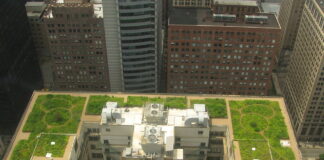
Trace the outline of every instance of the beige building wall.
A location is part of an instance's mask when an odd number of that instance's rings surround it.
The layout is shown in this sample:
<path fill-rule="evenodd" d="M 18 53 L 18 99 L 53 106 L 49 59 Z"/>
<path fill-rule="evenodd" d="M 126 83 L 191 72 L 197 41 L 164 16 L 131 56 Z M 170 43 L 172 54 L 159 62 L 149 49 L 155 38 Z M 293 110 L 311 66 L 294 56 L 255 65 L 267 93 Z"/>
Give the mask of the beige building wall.
<path fill-rule="evenodd" d="M 281 6 L 278 19 L 283 31 L 282 38 L 282 48 L 285 49 L 292 49 L 294 45 L 296 38 L 299 25 L 302 12 L 305 1 L 306 0 L 283 0 L 281 4 Z"/>
<path fill-rule="evenodd" d="M 323 5 L 322 10 L 316 0 L 307 0 L 305 6 L 302 16 L 293 52 L 293 56 L 291 58 L 291 62 L 288 68 L 288 73 L 284 91 L 294 129 L 298 139 L 302 141 L 324 141 L 324 71 L 324 33 L 323 28 L 324 22 Z"/>

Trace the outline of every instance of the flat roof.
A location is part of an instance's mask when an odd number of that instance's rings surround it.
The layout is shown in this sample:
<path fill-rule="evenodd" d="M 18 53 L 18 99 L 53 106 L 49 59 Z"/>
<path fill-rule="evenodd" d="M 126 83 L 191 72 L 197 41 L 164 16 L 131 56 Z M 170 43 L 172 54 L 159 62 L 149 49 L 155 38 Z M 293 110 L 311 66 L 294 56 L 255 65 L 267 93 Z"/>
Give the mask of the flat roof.
<path fill-rule="evenodd" d="M 276 13 L 274 14 L 279 15 L 280 5 L 280 3 L 264 2 L 265 3 L 261 3 L 262 8 L 264 13 Z"/>
<path fill-rule="evenodd" d="M 280 26 L 277 19 L 275 15 L 270 13 L 261 13 L 257 15 L 267 16 L 268 18 L 268 23 L 260 24 L 253 24 L 241 22 L 225 22 L 227 23 L 221 22 L 217 22 L 213 21 L 212 12 L 210 9 L 206 8 L 178 8 L 172 7 L 172 9 L 170 9 L 169 18 L 169 25 L 188 25 L 209 26 L 216 26 L 237 27 L 245 27 L 266 28 L 280 28 Z"/>
<path fill-rule="evenodd" d="M 16 130 L 16 131 L 9 146 L 6 154 L 4 158 L 9 160 L 12 155 L 14 149 L 20 140 L 25 140 L 29 138 L 31 132 L 23 132 L 23 128 L 34 107 L 37 106 L 35 103 L 39 96 L 46 95 L 67 95 L 75 97 L 85 97 L 85 102 L 83 105 L 83 110 L 80 116 L 80 122 L 91 122 L 100 123 L 101 119 L 101 115 L 90 115 L 86 114 L 86 107 L 88 103 L 90 96 L 104 96 L 119 97 L 124 98 L 125 102 L 128 96 L 145 96 L 151 98 L 186 97 L 187 104 L 190 104 L 190 100 L 194 100 L 210 98 L 224 99 L 226 102 L 226 107 L 228 118 L 222 118 L 218 119 L 213 118 L 211 119 L 212 125 L 227 125 L 229 130 L 230 137 L 232 140 L 234 139 L 232 122 L 230 114 L 231 110 L 229 106 L 229 101 L 258 100 L 266 100 L 278 102 L 286 125 L 290 143 L 291 143 L 291 148 L 297 160 L 301 160 L 301 156 L 298 147 L 286 108 L 284 100 L 282 97 L 251 96 L 225 95 L 196 94 L 141 94 L 137 93 L 132 94 L 112 93 L 88 92 L 56 92 L 34 91 L 34 92 Z M 81 131 L 81 123 L 79 123 L 77 131 L 75 134 L 67 134 L 69 137 L 64 153 L 64 157 L 60 158 L 54 158 L 61 160 L 68 159 L 69 153 L 73 150 L 72 145 L 75 139 L 75 136 L 79 135 Z M 176 113 L 178 109 L 170 109 L 174 114 L 178 115 L 180 114 Z M 44 159 L 44 157 L 38 157 L 34 156 L 33 159 L 34 160 Z M 240 146 L 235 146 L 235 151 L 236 153 Z M 188 105 L 187 108 L 191 108 Z M 239 156 L 239 150 L 237 156 Z"/>

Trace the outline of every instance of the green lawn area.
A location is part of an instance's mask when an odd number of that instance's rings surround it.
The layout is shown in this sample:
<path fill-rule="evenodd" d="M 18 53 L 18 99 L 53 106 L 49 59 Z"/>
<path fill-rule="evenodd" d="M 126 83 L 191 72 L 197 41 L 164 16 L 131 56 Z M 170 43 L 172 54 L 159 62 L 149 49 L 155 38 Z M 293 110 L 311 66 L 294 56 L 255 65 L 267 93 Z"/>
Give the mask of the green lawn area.
<path fill-rule="evenodd" d="M 63 148 L 65 149 L 68 142 L 68 140 L 69 136 L 60 135 L 56 135 L 44 134 L 40 136 L 39 141 L 36 148 L 34 155 L 37 156 L 45 157 L 46 153 L 52 153 L 52 156 L 55 157 L 63 157 L 64 153 L 64 150 L 61 149 Z M 54 146 L 53 144 L 52 146 L 51 142 L 55 142 Z"/>
<path fill-rule="evenodd" d="M 121 107 L 142 107 L 147 103 L 160 103 L 165 105 L 165 107 L 174 108 L 184 109 L 187 108 L 187 99 L 184 97 L 167 97 L 169 98 L 154 97 L 152 98 L 144 96 L 129 96 L 127 97 L 127 101 L 128 102 L 124 103 L 124 98 L 120 97 L 107 96 L 101 95 L 97 95 L 99 96 L 90 96 L 89 102 L 88 102 L 86 110 L 86 114 L 93 115 L 100 115 L 103 107 L 104 107 L 105 103 L 109 101 L 114 102 L 118 102 L 118 106 Z"/>
<path fill-rule="evenodd" d="M 171 108 L 182 109 L 186 109 L 187 107 L 187 98 L 185 97 L 167 97 L 165 103 L 165 107 Z"/>
<path fill-rule="evenodd" d="M 38 96 L 32 111 L 29 116 L 23 128 L 23 132 L 32 132 L 28 140 L 22 140 L 16 145 L 12 154 L 11 160 L 29 160 L 35 147 L 38 138 L 36 137 L 42 133 L 76 133 L 79 123 L 86 97 L 77 97 L 66 95 L 44 95 Z M 55 155 L 59 156 L 64 154 L 65 147 L 59 147 L 55 149 Z M 44 147 L 46 148 L 37 148 L 41 151 L 43 149 L 47 150 L 46 145 L 38 145 L 38 147 Z M 44 140 L 40 139 L 40 143 L 51 137 L 45 136 Z M 63 139 L 61 146 L 64 146 Z M 60 139 L 59 137 L 54 139 Z"/>
<path fill-rule="evenodd" d="M 148 97 L 140 96 L 128 96 L 127 99 L 127 103 L 124 105 L 127 107 L 143 107 L 144 104 L 149 101 L 149 98 Z"/>
<path fill-rule="evenodd" d="M 152 98 L 140 96 L 128 96 L 127 102 L 125 106 L 128 107 L 140 107 L 147 103 L 161 103 L 165 105 L 165 107 L 174 108 L 184 109 L 187 108 L 187 99 L 184 97 L 170 97 L 164 98 L 156 97 Z"/>
<path fill-rule="evenodd" d="M 100 95 L 98 96 L 90 96 L 87 106 L 86 110 L 86 114 L 95 115 L 100 115 L 103 107 L 104 107 L 105 103 L 109 101 L 114 102 L 118 102 L 118 106 L 124 106 L 124 98 L 120 97 L 108 96 L 104 95 Z"/>
<path fill-rule="evenodd" d="M 244 160 L 251 160 L 255 159 L 264 160 L 271 160 L 271 157 L 268 142 L 264 140 L 241 140 L 240 139 L 239 144 L 241 151 L 241 158 Z M 252 150 L 252 148 L 254 149 L 256 150 Z"/>
<path fill-rule="evenodd" d="M 284 122 L 284 118 L 282 115 L 278 102 L 273 101 L 261 100 L 246 100 L 244 101 L 230 101 L 230 105 L 232 121 L 234 132 L 234 138 L 239 141 L 240 145 L 240 149 L 243 160 L 250 160 L 252 159 L 246 155 L 251 155 L 245 147 L 241 148 L 242 139 L 245 140 L 264 140 L 269 142 L 273 160 L 294 160 L 295 158 L 293 153 L 291 149 L 286 147 L 281 147 L 280 142 L 281 139 L 288 139 L 287 127 Z M 263 156 L 268 155 L 263 152 L 253 152 L 253 156 L 261 157 L 260 159 L 264 159 Z M 253 141 L 244 141 L 242 146 L 249 146 L 254 144 L 245 144 Z"/>
<path fill-rule="evenodd" d="M 194 104 L 205 104 L 210 117 L 213 118 L 226 118 L 227 116 L 226 103 L 224 99 L 214 99 L 209 98 L 205 99 L 197 100 L 192 100 L 190 101 L 192 108 Z"/>

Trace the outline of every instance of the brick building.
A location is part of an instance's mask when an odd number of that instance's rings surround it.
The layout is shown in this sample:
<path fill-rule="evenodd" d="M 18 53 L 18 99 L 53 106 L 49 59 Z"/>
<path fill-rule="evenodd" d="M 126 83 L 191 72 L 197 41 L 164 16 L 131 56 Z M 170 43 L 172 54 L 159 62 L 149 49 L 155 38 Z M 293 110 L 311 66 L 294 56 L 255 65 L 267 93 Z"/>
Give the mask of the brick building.
<path fill-rule="evenodd" d="M 173 8 L 169 14 L 167 54 L 167 92 L 176 93 L 199 93 L 222 94 L 259 95 L 267 95 L 272 86 L 271 74 L 276 63 L 279 50 L 280 40 L 280 26 L 275 15 L 271 14 L 259 13 L 256 2 L 234 2 L 220 1 L 212 6 L 213 9 L 205 8 Z"/>
<path fill-rule="evenodd" d="M 110 91 L 110 86 L 108 68 L 106 45 L 104 33 L 103 17 L 102 4 L 95 1 L 83 0 L 56 0 L 47 3 L 41 2 L 28 2 L 26 5 L 27 15 L 29 19 L 33 37 L 37 51 L 44 81 L 45 88 L 56 90 L 83 90 Z"/>

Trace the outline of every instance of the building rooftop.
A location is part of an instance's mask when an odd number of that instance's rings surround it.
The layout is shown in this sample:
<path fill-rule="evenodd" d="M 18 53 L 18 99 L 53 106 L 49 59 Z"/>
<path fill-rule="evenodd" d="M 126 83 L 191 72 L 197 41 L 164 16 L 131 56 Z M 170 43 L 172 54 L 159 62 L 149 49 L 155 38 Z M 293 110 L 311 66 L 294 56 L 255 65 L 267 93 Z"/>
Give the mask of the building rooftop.
<path fill-rule="evenodd" d="M 264 28 L 280 28 L 280 26 L 276 17 L 274 14 L 266 13 L 261 13 L 258 15 L 267 16 L 268 18 L 267 23 L 259 24 L 252 23 L 236 22 L 215 22 L 213 18 L 213 15 L 211 10 L 207 8 L 177 8 L 173 7 L 170 11 L 169 16 L 169 25 L 189 25 L 210 26 L 216 26 L 237 27 L 243 27 Z"/>
<path fill-rule="evenodd" d="M 35 17 L 39 18 L 43 13 L 44 9 L 46 8 L 46 4 L 43 2 L 27 2 L 25 6 L 26 8 L 28 18 L 29 17 Z"/>
<path fill-rule="evenodd" d="M 264 13 L 276 13 L 274 14 L 279 15 L 280 5 L 280 3 L 264 2 L 262 2 L 261 5 Z"/>
<path fill-rule="evenodd" d="M 206 104 L 206 110 L 211 113 L 214 109 L 212 103 L 221 101 L 211 101 L 216 99 L 225 101 L 223 109 L 227 116 L 222 116 L 222 118 L 211 118 L 209 124 L 213 125 L 228 126 L 230 139 L 234 140 L 235 155 L 236 159 L 241 159 L 241 152 L 246 152 L 246 150 L 241 150 L 239 146 L 249 146 L 250 142 L 254 144 L 256 142 L 238 140 L 241 136 L 248 135 L 248 133 L 239 133 L 235 118 L 240 115 L 235 114 L 242 106 L 241 113 L 250 113 L 256 111 L 260 114 L 265 115 L 263 118 L 258 116 L 251 118 L 256 118 L 256 125 L 261 125 L 265 117 L 270 116 L 268 121 L 270 124 L 273 120 L 277 123 L 282 123 L 282 129 L 286 130 L 287 135 L 282 135 L 283 139 L 290 144 L 286 148 L 275 146 L 271 149 L 279 150 L 280 155 L 274 155 L 276 159 L 284 158 L 288 156 L 301 160 L 301 156 L 299 152 L 295 138 L 286 109 L 284 101 L 282 97 L 261 97 L 220 95 L 170 94 L 131 94 L 109 93 L 91 93 L 69 92 L 51 92 L 35 91 L 32 96 L 18 127 L 6 154 L 4 159 L 13 160 L 29 159 L 36 160 L 43 159 L 51 153 L 54 148 L 57 152 L 51 156 L 56 160 L 67 160 L 71 154 L 75 140 L 80 134 L 82 125 L 86 122 L 97 123 L 109 123 L 103 119 L 103 115 L 100 115 L 102 108 L 100 104 L 104 104 L 108 101 L 114 102 L 118 102 L 118 107 L 115 108 L 125 120 L 119 121 L 120 124 L 136 124 L 135 130 L 143 131 L 147 125 L 143 125 L 143 120 L 148 121 L 148 108 L 143 109 L 143 105 L 149 102 L 158 102 L 163 104 L 168 111 L 167 122 L 159 128 L 169 134 L 166 135 L 171 136 L 173 131 L 173 126 L 185 126 L 185 121 L 182 117 L 193 117 L 197 116 L 197 111 L 202 112 L 202 117 L 209 117 L 201 106 L 193 106 L 193 104 Z M 271 118 L 274 115 L 283 117 L 281 122 Z M 51 116 L 61 114 L 63 116 L 55 120 L 56 119 Z M 266 107 L 265 109 L 255 110 L 256 106 Z M 271 139 L 271 146 L 274 140 L 279 142 L 282 139 Z M 242 126 L 247 128 L 246 132 L 250 132 L 249 126 Z M 272 104 L 280 108 L 275 108 L 271 109 Z M 136 138 L 133 141 L 135 149 L 138 143 L 134 142 Z M 65 118 L 71 116 L 75 117 L 73 119 Z M 138 103 L 140 98 L 143 103 Z M 266 129 L 260 126 L 258 129 Z M 272 132 L 268 134 L 278 134 Z M 163 141 L 168 141 L 165 137 Z M 280 151 L 285 148 L 285 152 Z M 267 138 L 263 144 L 266 144 Z M 24 153 L 22 156 L 18 153 Z M 251 136 L 251 140 L 255 139 Z M 58 145 L 51 149 L 54 145 Z M 260 119 L 260 124 L 257 120 Z M 246 130 L 243 127 L 242 131 Z M 271 154 L 270 149 L 268 154 Z"/>

